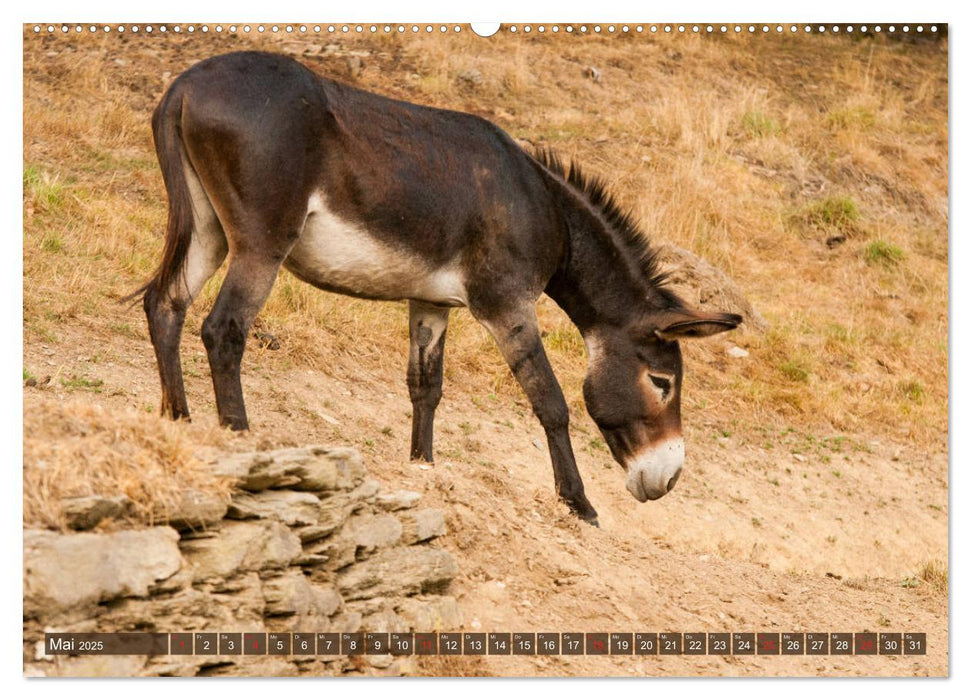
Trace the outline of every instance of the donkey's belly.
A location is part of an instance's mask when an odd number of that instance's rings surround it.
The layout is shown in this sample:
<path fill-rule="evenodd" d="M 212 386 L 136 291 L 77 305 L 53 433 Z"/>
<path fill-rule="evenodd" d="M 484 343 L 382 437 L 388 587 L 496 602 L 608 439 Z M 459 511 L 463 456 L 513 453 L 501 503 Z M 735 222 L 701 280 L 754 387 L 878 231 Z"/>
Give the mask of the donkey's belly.
<path fill-rule="evenodd" d="M 463 276 L 457 263 L 442 267 L 433 267 L 413 254 L 381 240 L 356 223 L 342 219 L 328 209 L 322 196 L 314 195 L 310 201 L 306 223 L 284 265 L 300 279 L 327 290 L 367 298 L 385 300 L 413 299 L 449 306 L 463 306 L 467 304 Z"/>

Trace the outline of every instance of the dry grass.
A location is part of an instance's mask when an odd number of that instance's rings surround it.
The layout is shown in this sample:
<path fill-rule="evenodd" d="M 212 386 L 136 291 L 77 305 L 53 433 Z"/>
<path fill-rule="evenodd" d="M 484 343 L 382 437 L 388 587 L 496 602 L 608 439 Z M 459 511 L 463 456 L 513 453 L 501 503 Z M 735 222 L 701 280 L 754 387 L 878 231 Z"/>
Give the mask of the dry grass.
<path fill-rule="evenodd" d="M 137 523 L 150 524 L 178 502 L 185 490 L 194 489 L 229 496 L 229 483 L 214 477 L 196 457 L 200 445 L 221 446 L 224 441 L 221 432 L 197 428 L 189 429 L 158 417 L 130 412 L 107 411 L 87 402 L 32 401 L 24 405 L 24 524 L 59 529 L 65 527 L 61 501 L 66 498 L 96 495 L 108 497 L 125 495 L 132 501 L 131 520 Z"/>
<path fill-rule="evenodd" d="M 948 570 L 946 562 L 935 560 L 926 563 L 921 569 L 918 574 L 918 578 L 928 584 L 936 591 L 946 596 L 948 593 Z"/>
<path fill-rule="evenodd" d="M 301 37 L 25 37 L 24 328 L 28 373 L 35 348 L 58 343 L 65 323 L 86 328 L 92 337 L 138 336 L 149 354 L 144 328 L 113 324 L 114 302 L 150 274 L 160 250 L 166 203 L 151 144 L 149 115 L 169 80 L 197 60 L 215 53 L 257 45 L 295 54 L 320 72 L 400 98 L 479 113 L 518 137 L 580 159 L 590 171 L 606 174 L 619 200 L 630 205 L 649 237 L 690 248 L 733 276 L 772 326 L 764 336 L 748 330 L 686 348 L 685 421 L 731 419 L 737 433 L 798 427 L 806 433 L 874 435 L 944 450 L 947 432 L 947 97 L 946 42 L 913 44 L 850 40 L 844 37 L 511 37 L 475 38 L 467 32 L 457 36 Z M 281 340 L 282 350 L 259 358 L 267 372 L 301 366 L 334 373 L 400 371 L 406 356 L 406 312 L 403 305 L 361 302 L 318 292 L 282 273 L 260 322 Z M 451 392 L 519 399 L 519 392 L 487 334 L 463 311 L 453 314 L 445 369 Z M 550 355 L 573 409 L 582 411 L 580 384 L 586 362 L 576 332 L 560 311 L 545 299 L 540 311 Z M 190 313 L 186 331 L 196 334 L 219 286 L 216 278 Z M 360 77 L 346 75 L 348 51 L 369 51 Z M 728 362 L 724 352 L 730 342 L 750 350 L 747 360 Z M 830 249 L 825 240 L 842 231 L 846 241 Z M 599 69 L 600 83 L 585 76 L 588 65 Z"/>

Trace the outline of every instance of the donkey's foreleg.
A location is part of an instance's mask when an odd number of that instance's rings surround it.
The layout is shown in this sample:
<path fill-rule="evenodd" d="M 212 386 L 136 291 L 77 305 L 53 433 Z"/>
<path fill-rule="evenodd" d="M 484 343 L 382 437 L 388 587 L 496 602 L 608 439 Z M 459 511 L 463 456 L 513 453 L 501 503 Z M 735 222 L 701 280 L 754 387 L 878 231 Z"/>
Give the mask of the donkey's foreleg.
<path fill-rule="evenodd" d="M 517 380 L 521 385 L 546 433 L 552 462 L 556 492 L 580 518 L 597 526 L 597 513 L 586 498 L 581 477 L 578 470 L 569 435 L 569 411 L 560 386 L 551 368 L 541 341 L 534 309 L 506 314 L 490 319 L 480 318 L 493 336 Z"/>
<path fill-rule="evenodd" d="M 220 423 L 235 430 L 247 430 L 248 425 L 240 378 L 241 363 L 248 334 L 254 320 L 269 295 L 280 267 L 281 256 L 271 256 L 255 247 L 231 258 L 227 274 L 212 311 L 203 323 L 202 336 L 209 360 Z"/>
<path fill-rule="evenodd" d="M 443 356 L 446 332 L 450 308 L 435 306 L 412 300 L 409 305 L 410 317 L 410 349 L 407 376 L 408 387 L 413 409 L 412 431 L 410 457 L 414 460 L 433 461 L 433 428 L 435 411 L 442 397 Z"/>

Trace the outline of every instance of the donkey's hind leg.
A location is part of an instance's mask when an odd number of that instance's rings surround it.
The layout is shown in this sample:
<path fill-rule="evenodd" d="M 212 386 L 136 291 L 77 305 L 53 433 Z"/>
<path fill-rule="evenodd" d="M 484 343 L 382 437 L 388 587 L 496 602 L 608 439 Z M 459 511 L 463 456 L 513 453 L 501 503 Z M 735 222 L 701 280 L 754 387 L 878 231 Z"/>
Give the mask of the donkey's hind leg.
<path fill-rule="evenodd" d="M 409 392 L 413 407 L 412 435 L 410 456 L 412 460 L 433 461 L 433 432 L 434 414 L 442 396 L 443 357 L 445 338 L 449 315 L 449 308 L 435 306 L 412 300 L 409 305 L 410 317 L 410 350 L 407 377 Z"/>
<path fill-rule="evenodd" d="M 186 311 L 206 283 L 221 265 L 227 253 L 226 237 L 217 217 L 193 174 L 188 172 L 187 179 L 193 199 L 194 227 L 183 271 L 168 289 L 149 288 L 144 297 L 144 308 L 157 361 L 161 384 L 161 415 L 172 419 L 189 418 L 189 413 L 185 392 L 179 349 Z"/>
<path fill-rule="evenodd" d="M 235 430 L 248 430 L 248 424 L 240 378 L 241 363 L 247 336 L 256 317 L 270 293 L 286 251 L 279 255 L 259 246 L 251 246 L 231 256 L 227 274 L 211 312 L 203 323 L 202 336 L 209 360 L 220 423 Z"/>

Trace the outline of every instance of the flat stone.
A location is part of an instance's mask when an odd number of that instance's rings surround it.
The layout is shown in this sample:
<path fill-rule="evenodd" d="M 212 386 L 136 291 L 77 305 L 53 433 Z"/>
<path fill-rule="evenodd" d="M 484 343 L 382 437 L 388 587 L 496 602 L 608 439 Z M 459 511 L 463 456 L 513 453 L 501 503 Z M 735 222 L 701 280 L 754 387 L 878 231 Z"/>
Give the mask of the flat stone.
<path fill-rule="evenodd" d="M 215 474 L 233 479 L 237 487 L 249 491 L 259 491 L 275 488 L 291 488 L 297 490 L 322 492 L 339 490 L 350 491 L 364 481 L 365 471 L 359 452 L 350 448 L 330 448 L 322 446 L 311 446 L 262 452 L 237 454 L 217 460 L 211 467 Z"/>
<path fill-rule="evenodd" d="M 198 581 L 217 577 L 225 578 L 239 572 L 282 568 L 288 566 L 302 552 L 299 538 L 283 524 L 270 520 L 253 522 L 241 522 L 225 521 L 223 527 L 214 537 L 188 540 L 182 543 L 182 550 L 185 557 L 193 567 L 193 580 Z"/>
<path fill-rule="evenodd" d="M 81 497 L 62 499 L 62 511 L 67 522 L 68 527 L 74 530 L 90 530 L 94 528 L 104 520 L 124 515 L 131 506 L 131 500 L 124 495 L 108 497 L 94 495 Z"/>
<path fill-rule="evenodd" d="M 730 357 L 738 359 L 744 358 L 749 356 L 749 352 L 746 350 L 738 346 L 731 346 L 726 352 Z"/>
<path fill-rule="evenodd" d="M 314 607 L 317 614 L 325 616 L 330 616 L 338 612 L 343 606 L 343 599 L 336 587 L 331 584 L 313 584 L 314 600 Z"/>
<path fill-rule="evenodd" d="M 444 512 L 440 509 L 424 509 L 403 514 L 401 518 L 403 529 L 402 543 L 409 544 L 426 541 L 447 534 Z"/>
<path fill-rule="evenodd" d="M 317 532 L 324 532 L 323 536 L 329 535 L 342 526 L 358 506 L 357 502 L 353 500 L 346 494 L 336 493 L 320 500 L 317 523 L 316 521 Z"/>
<path fill-rule="evenodd" d="M 440 631 L 459 629 L 462 624 L 461 611 L 455 598 L 450 596 L 443 596 L 428 600 L 421 600 L 413 598 L 404 599 L 396 607 L 396 611 L 400 617 L 409 623 L 410 627 L 417 630 Z"/>
<path fill-rule="evenodd" d="M 739 285 L 727 275 L 690 251 L 668 244 L 658 245 L 655 253 L 663 271 L 669 273 L 668 284 L 691 306 L 700 310 L 738 313 L 743 316 L 746 329 L 764 332 L 768 327 L 768 323 L 752 305 Z"/>
<path fill-rule="evenodd" d="M 386 492 L 378 493 L 375 499 L 376 505 L 382 509 L 388 511 L 395 511 L 412 508 L 420 501 L 422 494 L 413 491 L 401 490 L 390 492 Z"/>
<path fill-rule="evenodd" d="M 412 595 L 417 593 L 437 591 L 447 586 L 458 573 L 458 567 L 452 555 L 443 550 L 420 547 L 384 550 L 367 560 L 353 565 L 338 578 L 338 588 L 345 600 L 356 600 L 387 595 Z"/>
<path fill-rule="evenodd" d="M 320 512 L 320 499 L 310 493 L 287 490 L 254 493 L 240 493 L 234 494 L 227 514 L 230 519 L 275 519 L 292 526 L 303 526 L 316 525 Z"/>
<path fill-rule="evenodd" d="M 302 543 L 306 545 L 323 539 L 333 532 L 336 527 L 313 525 L 314 526 L 303 527 L 295 530 Z"/>
<path fill-rule="evenodd" d="M 361 515 L 353 517 L 346 523 L 344 531 L 355 543 L 358 548 L 366 552 L 370 552 L 379 547 L 384 547 L 396 544 L 401 538 L 403 530 L 402 523 L 394 516 L 387 514 L 380 515 Z"/>
<path fill-rule="evenodd" d="M 314 544 L 305 551 L 303 556 L 325 557 L 325 561 L 319 567 L 327 571 L 334 571 L 345 567 L 353 563 L 356 559 L 357 546 L 354 539 L 342 533 L 325 541 Z"/>
<path fill-rule="evenodd" d="M 193 489 L 183 492 L 180 500 L 166 512 L 159 514 L 160 518 L 171 526 L 179 530 L 195 530 L 209 528 L 219 523 L 226 515 L 228 507 L 228 499 L 221 495 Z"/>
<path fill-rule="evenodd" d="M 266 605 L 264 614 L 273 616 L 286 615 L 306 615 L 314 608 L 314 592 L 307 578 L 299 571 L 286 571 L 284 574 L 262 580 L 262 590 Z"/>
<path fill-rule="evenodd" d="M 42 530 L 26 530 L 23 535 L 24 547 L 23 563 L 24 569 L 24 617 L 49 617 L 59 612 L 83 607 L 127 596 L 146 596 L 155 584 L 176 574 L 184 563 L 178 547 L 179 535 L 173 528 L 156 527 L 144 530 L 121 531 L 112 533 L 79 533 L 63 534 Z"/>

